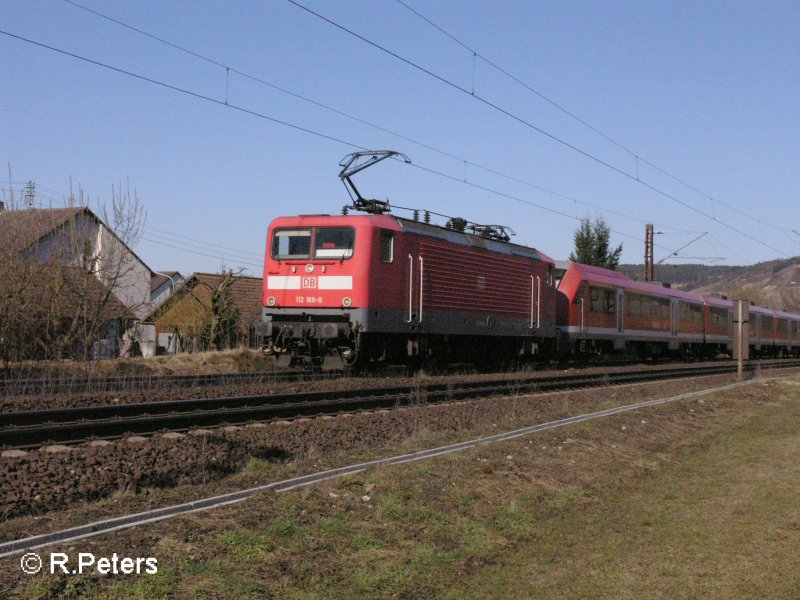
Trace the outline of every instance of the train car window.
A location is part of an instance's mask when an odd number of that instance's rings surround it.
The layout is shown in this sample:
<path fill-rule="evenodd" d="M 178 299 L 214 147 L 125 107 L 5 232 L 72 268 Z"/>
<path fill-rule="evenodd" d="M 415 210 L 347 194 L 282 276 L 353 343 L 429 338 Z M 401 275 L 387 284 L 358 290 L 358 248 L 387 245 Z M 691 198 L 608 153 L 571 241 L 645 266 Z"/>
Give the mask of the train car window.
<path fill-rule="evenodd" d="M 616 308 L 616 295 L 614 290 L 609 290 L 600 288 L 590 287 L 590 311 L 598 313 L 607 313 L 611 314 L 615 313 Z"/>
<path fill-rule="evenodd" d="M 702 322 L 703 316 L 702 307 L 698 305 L 689 303 L 682 302 L 680 303 L 681 317 L 681 321 L 688 322 Z"/>
<path fill-rule="evenodd" d="M 789 322 L 784 319 L 778 319 L 777 326 L 777 331 L 784 334 L 788 333 L 788 323 Z"/>
<path fill-rule="evenodd" d="M 761 330 L 765 332 L 772 332 L 774 324 L 772 316 L 763 316 L 762 314 L 761 321 Z"/>
<path fill-rule="evenodd" d="M 352 227 L 328 227 L 326 228 L 317 228 L 316 231 L 314 245 L 314 258 L 334 258 L 339 259 L 350 258 L 353 254 L 353 250 L 355 233 Z"/>
<path fill-rule="evenodd" d="M 394 232 L 386 230 L 380 230 L 380 260 L 384 263 L 393 263 L 394 241 Z"/>
<path fill-rule="evenodd" d="M 592 287 L 590 290 L 590 310 L 593 312 L 602 312 L 602 305 L 600 301 L 600 292 L 602 291 L 597 288 Z"/>
<path fill-rule="evenodd" d="M 553 269 L 554 269 L 553 265 L 549 265 L 547 266 L 546 277 L 546 285 L 549 287 L 553 287 Z"/>
<path fill-rule="evenodd" d="M 630 316 L 639 316 L 641 312 L 641 297 L 637 295 L 630 294 L 628 297 L 628 309 L 627 314 Z"/>
<path fill-rule="evenodd" d="M 728 314 L 727 309 L 719 308 L 711 308 L 711 321 L 712 325 L 727 325 L 728 320 L 727 316 Z"/>
<path fill-rule="evenodd" d="M 654 318 L 667 319 L 669 318 L 670 306 L 670 302 L 668 299 L 658 298 L 651 298 L 649 302 L 650 306 L 649 315 Z"/>
<path fill-rule="evenodd" d="M 666 299 L 659 299 L 660 314 L 661 319 L 668 319 L 670 315 L 670 301 Z"/>
<path fill-rule="evenodd" d="M 311 239 L 311 229 L 286 229 L 273 232 L 271 254 L 274 259 L 299 259 L 308 258 L 310 253 Z"/>

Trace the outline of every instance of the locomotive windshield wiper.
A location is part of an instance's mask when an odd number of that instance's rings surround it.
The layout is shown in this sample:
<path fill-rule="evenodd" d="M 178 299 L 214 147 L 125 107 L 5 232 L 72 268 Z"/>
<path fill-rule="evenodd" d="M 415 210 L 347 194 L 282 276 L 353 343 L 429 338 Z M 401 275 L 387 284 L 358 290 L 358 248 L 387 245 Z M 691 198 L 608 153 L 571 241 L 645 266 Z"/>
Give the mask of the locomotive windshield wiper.
<path fill-rule="evenodd" d="M 351 179 L 353 175 L 387 158 L 397 156 L 407 164 L 411 162 L 409 158 L 403 154 L 396 151 L 386 150 L 356 152 L 348 155 L 341 160 L 339 164 L 342 168 L 339 175 L 352 201 L 352 207 L 357 210 L 361 210 L 373 214 L 383 214 L 391 211 L 388 200 L 367 199 L 363 198 Z"/>

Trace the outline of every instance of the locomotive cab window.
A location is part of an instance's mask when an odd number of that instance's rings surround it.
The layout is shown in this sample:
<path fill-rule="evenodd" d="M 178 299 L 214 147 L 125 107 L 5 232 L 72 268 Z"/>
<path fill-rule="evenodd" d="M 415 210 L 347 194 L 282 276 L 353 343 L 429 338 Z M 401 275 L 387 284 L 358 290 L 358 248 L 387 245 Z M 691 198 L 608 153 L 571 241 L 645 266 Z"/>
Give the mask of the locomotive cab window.
<path fill-rule="evenodd" d="M 393 263 L 394 243 L 394 232 L 386 230 L 380 230 L 380 260 L 384 263 Z"/>
<path fill-rule="evenodd" d="M 271 252 L 272 257 L 279 260 L 284 259 L 301 259 L 308 258 L 310 254 L 311 240 L 311 229 L 287 229 L 285 230 L 278 230 L 273 233 Z"/>
<path fill-rule="evenodd" d="M 355 233 L 353 229 L 349 227 L 330 227 L 326 228 L 317 228 L 314 243 L 314 258 L 332 258 L 341 259 L 350 258 L 353 254 L 353 250 Z"/>

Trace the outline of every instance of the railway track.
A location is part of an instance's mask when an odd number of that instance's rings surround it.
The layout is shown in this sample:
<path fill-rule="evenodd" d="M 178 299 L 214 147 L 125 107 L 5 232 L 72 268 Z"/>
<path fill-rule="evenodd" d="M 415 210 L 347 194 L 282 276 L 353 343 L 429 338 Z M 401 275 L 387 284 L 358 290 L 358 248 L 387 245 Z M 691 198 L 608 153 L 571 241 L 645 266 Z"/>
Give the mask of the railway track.
<path fill-rule="evenodd" d="M 273 383 L 318 380 L 343 376 L 343 371 L 328 371 L 324 372 L 309 370 L 302 371 L 269 371 L 192 375 L 127 375 L 115 377 L 34 378 L 28 379 L 0 379 L 0 392 L 7 395 L 38 395 L 70 393 L 139 391 L 150 389 L 162 389 L 204 387 L 218 385 L 232 385 L 256 383 Z"/>
<path fill-rule="evenodd" d="M 581 373 L 553 376 L 536 375 L 504 381 L 488 380 L 452 383 L 419 383 L 403 386 L 274 395 L 259 395 L 81 407 L 73 408 L 0 413 L 0 445 L 9 448 L 33 448 L 49 442 L 76 443 L 92 439 L 112 439 L 131 434 L 151 434 L 166 430 L 185 431 L 195 428 L 335 414 L 499 396 L 517 395 L 562 390 L 734 373 L 736 364 L 707 366 L 688 366 L 585 374 Z M 762 368 L 779 369 L 800 367 L 800 360 L 748 363 L 745 371 L 751 373 Z"/>

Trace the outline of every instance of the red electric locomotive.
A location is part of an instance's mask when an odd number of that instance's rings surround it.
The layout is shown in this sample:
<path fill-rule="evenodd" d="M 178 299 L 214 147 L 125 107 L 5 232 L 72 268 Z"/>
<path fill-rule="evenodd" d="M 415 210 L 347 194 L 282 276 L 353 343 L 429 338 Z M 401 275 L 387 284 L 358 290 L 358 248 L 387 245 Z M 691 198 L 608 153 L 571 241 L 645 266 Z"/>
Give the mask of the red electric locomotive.
<path fill-rule="evenodd" d="M 510 243 L 502 227 L 472 225 L 461 219 L 451 219 L 445 227 L 389 215 L 386 203 L 362 199 L 359 195 L 353 206 L 373 214 L 332 216 L 316 215 L 277 218 L 269 227 L 264 272 L 263 320 L 268 352 L 278 356 L 281 361 L 353 365 L 383 362 L 414 363 L 460 361 L 494 364 L 507 358 L 542 355 L 555 336 L 555 308 L 554 261 L 535 249 Z M 371 164 L 397 153 L 360 153 L 354 157 L 372 156 Z M 349 182 L 351 159 L 340 176 Z"/>
<path fill-rule="evenodd" d="M 398 362 L 466 360 L 491 364 L 505 358 L 541 354 L 555 333 L 554 261 L 534 249 L 464 231 L 386 215 L 313 216 L 281 217 L 270 224 L 264 274 L 264 318 L 269 352 L 288 360 L 306 358 L 318 363 L 342 360 L 345 365 L 383 361 Z"/>

